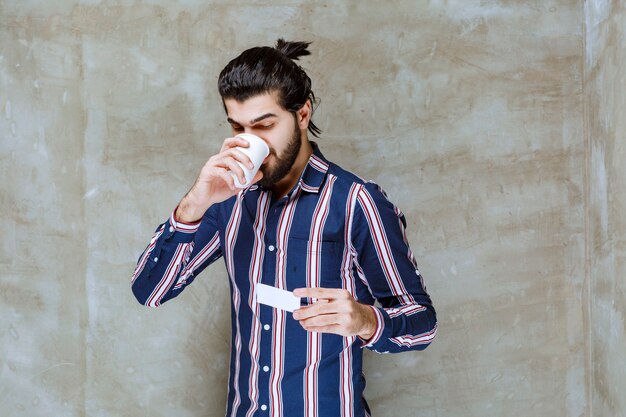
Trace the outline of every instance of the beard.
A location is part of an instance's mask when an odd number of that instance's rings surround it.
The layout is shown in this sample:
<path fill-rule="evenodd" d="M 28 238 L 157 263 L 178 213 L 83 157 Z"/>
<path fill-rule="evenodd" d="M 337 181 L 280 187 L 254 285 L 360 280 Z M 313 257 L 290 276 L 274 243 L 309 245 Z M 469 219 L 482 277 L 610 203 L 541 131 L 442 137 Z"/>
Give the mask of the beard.
<path fill-rule="evenodd" d="M 279 157 L 276 153 L 274 149 L 270 149 L 270 155 L 274 155 L 276 163 L 272 166 L 268 162 L 267 166 L 260 168 L 263 173 L 263 178 L 257 182 L 258 185 L 265 188 L 272 186 L 284 178 L 290 171 L 299 153 L 301 146 L 301 133 L 297 124 L 296 123 L 291 139 L 283 153 Z"/>

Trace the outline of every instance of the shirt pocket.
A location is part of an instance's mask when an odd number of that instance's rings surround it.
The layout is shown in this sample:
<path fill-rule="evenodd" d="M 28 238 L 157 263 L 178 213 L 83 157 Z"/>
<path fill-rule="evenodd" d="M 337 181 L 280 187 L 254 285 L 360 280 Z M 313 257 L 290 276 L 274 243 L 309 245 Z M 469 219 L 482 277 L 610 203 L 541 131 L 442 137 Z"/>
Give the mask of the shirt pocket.
<path fill-rule="evenodd" d="M 309 240 L 295 237 L 290 237 L 288 244 L 288 264 L 290 275 L 288 286 L 293 283 L 293 288 L 304 287 L 309 286 L 307 279 L 308 274 L 310 277 L 311 286 L 317 286 L 327 288 L 342 288 L 342 281 L 340 271 L 343 252 L 343 244 L 339 242 L 328 240 L 313 242 Z"/>

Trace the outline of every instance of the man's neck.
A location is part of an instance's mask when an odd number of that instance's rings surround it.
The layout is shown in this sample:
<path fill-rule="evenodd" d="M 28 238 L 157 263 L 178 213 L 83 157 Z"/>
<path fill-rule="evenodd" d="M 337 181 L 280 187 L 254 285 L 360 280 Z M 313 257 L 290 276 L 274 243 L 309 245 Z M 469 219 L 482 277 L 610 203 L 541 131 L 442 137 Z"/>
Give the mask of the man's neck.
<path fill-rule="evenodd" d="M 292 167 L 288 174 L 281 180 L 269 188 L 272 192 L 276 201 L 283 197 L 293 188 L 300 178 L 308 163 L 310 157 L 313 152 L 313 148 L 305 134 L 302 135 L 302 144 L 300 150 Z"/>

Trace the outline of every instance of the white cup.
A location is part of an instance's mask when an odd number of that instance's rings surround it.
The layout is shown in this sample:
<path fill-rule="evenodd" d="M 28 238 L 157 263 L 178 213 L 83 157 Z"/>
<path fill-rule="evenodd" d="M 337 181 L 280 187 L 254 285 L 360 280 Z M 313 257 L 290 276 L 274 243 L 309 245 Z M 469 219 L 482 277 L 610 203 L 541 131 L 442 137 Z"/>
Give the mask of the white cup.
<path fill-rule="evenodd" d="M 251 169 L 237 161 L 237 162 L 244 172 L 246 180 L 246 184 L 241 184 L 237 175 L 233 172 L 229 170 L 229 174 L 233 176 L 236 188 L 245 188 L 249 186 L 264 160 L 269 154 L 269 148 L 265 141 L 258 136 L 246 133 L 241 133 L 236 136 L 244 139 L 249 142 L 249 148 L 236 147 L 236 149 L 247 155 L 251 160 L 254 165 L 255 166 Z"/>

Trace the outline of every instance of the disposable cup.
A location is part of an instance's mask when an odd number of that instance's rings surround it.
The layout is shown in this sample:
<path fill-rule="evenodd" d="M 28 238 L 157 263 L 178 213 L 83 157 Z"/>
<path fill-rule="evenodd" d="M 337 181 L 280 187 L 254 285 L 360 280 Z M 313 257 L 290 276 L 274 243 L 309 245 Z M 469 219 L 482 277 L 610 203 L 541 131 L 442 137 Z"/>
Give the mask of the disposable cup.
<path fill-rule="evenodd" d="M 251 160 L 254 165 L 255 166 L 251 169 L 237 161 L 238 165 L 243 169 L 247 183 L 241 184 L 238 177 L 234 172 L 230 171 L 228 172 L 234 177 L 235 186 L 238 188 L 245 188 L 251 185 L 253 179 L 265 159 L 269 154 L 269 148 L 265 141 L 256 135 L 245 133 L 243 133 L 236 136 L 244 139 L 249 142 L 249 147 L 247 148 L 237 146 L 236 149 L 247 155 Z"/>

